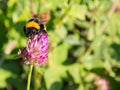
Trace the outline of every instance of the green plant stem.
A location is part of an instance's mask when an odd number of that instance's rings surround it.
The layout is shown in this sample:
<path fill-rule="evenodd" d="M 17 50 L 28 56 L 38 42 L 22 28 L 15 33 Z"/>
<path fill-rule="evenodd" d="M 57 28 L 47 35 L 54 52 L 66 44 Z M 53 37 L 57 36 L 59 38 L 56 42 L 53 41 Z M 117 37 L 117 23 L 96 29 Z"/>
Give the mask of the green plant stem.
<path fill-rule="evenodd" d="M 29 72 L 28 76 L 27 89 L 28 90 L 30 90 L 30 85 L 32 72 L 33 66 L 31 63 Z"/>

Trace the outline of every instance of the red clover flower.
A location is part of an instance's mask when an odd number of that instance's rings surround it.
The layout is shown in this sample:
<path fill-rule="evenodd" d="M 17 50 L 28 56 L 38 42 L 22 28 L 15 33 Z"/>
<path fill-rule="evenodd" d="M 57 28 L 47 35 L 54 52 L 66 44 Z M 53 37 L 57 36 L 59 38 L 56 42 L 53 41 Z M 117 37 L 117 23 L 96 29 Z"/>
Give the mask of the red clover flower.
<path fill-rule="evenodd" d="M 46 32 L 42 31 L 40 32 L 41 33 L 35 34 L 33 38 L 28 38 L 27 44 L 26 47 L 20 50 L 19 50 L 18 54 L 25 60 L 25 64 L 33 64 L 37 66 L 40 65 L 44 65 L 46 61 L 48 58 L 48 47 L 49 45 L 48 40 L 48 36 Z"/>

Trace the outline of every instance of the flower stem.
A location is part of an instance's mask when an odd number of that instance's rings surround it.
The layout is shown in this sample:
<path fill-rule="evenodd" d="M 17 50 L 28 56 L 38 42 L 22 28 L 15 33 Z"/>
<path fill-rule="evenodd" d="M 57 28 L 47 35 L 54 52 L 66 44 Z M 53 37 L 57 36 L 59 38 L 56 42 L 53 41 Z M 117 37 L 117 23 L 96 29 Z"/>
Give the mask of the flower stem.
<path fill-rule="evenodd" d="M 31 63 L 30 68 L 30 70 L 28 76 L 27 89 L 28 90 L 30 90 L 30 85 L 32 72 L 33 66 Z"/>

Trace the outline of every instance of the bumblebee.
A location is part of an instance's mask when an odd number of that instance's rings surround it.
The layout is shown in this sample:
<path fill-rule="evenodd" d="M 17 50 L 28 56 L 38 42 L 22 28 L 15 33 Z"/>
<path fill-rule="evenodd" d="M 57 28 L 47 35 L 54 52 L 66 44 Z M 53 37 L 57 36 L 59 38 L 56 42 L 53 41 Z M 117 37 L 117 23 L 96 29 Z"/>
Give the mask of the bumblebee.
<path fill-rule="evenodd" d="M 45 28 L 44 24 L 43 24 L 36 18 L 32 18 L 34 19 L 30 19 L 26 24 L 24 27 L 24 31 L 25 35 L 29 38 L 31 38 L 36 34 L 40 33 L 41 32 L 46 32 L 46 28 Z"/>

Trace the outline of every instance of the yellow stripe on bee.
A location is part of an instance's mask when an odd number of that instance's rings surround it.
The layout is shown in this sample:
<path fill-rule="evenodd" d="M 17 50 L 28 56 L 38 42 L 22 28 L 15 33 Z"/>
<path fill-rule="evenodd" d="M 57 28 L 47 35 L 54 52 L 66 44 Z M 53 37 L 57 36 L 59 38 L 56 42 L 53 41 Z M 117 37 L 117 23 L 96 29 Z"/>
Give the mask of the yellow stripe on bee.
<path fill-rule="evenodd" d="M 44 30 L 46 30 L 46 26 L 44 26 Z"/>
<path fill-rule="evenodd" d="M 34 22 L 29 22 L 26 24 L 26 28 L 30 28 L 33 27 L 39 30 L 40 30 L 40 27 L 38 23 Z"/>

